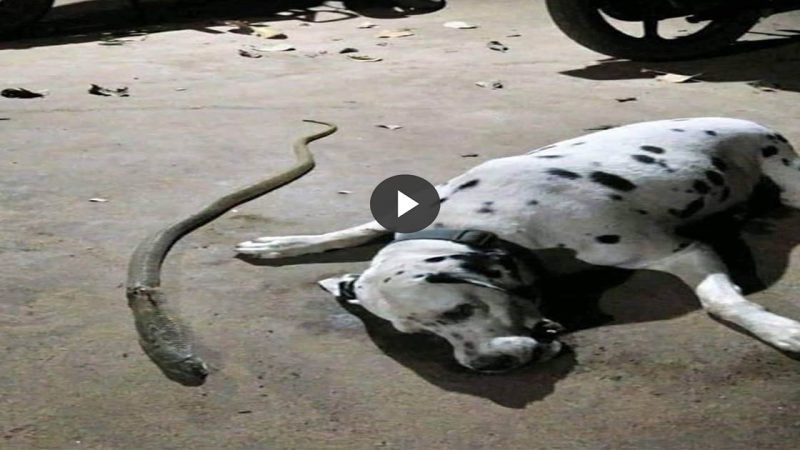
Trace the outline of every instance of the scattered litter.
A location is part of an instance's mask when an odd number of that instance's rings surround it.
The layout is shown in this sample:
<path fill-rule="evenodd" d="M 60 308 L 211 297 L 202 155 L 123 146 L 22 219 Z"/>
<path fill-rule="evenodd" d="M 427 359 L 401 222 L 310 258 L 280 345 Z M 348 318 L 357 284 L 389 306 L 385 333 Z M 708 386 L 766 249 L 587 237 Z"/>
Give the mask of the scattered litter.
<path fill-rule="evenodd" d="M 9 121 L 10 119 L 11 118 L 5 117 L 0 117 L 0 121 Z"/>
<path fill-rule="evenodd" d="M 522 35 L 518 33 L 514 33 L 512 34 L 506 35 L 506 37 L 511 38 L 521 37 Z"/>
<path fill-rule="evenodd" d="M 463 158 L 472 158 L 477 157 L 480 155 L 476 153 L 468 153 L 466 154 L 459 155 Z"/>
<path fill-rule="evenodd" d="M 96 197 L 95 198 L 91 198 L 90 197 L 89 202 L 99 203 L 103 203 L 108 202 L 108 199 L 104 198 Z"/>
<path fill-rule="evenodd" d="M 483 88 L 500 89 L 504 88 L 504 85 L 502 81 L 498 80 L 490 80 L 486 81 L 479 81 L 475 83 L 478 86 Z"/>
<path fill-rule="evenodd" d="M 461 21 L 450 21 L 450 22 L 443 23 L 444 27 L 456 29 L 474 29 L 479 27 L 476 25 Z"/>
<path fill-rule="evenodd" d="M 505 52 L 509 50 L 509 48 L 500 42 L 498 41 L 491 41 L 486 44 L 489 49 L 501 52 Z"/>
<path fill-rule="evenodd" d="M 398 38 L 412 36 L 415 34 L 411 30 L 407 29 L 402 29 L 400 30 L 388 31 L 384 31 L 377 35 L 378 38 Z"/>
<path fill-rule="evenodd" d="M 283 44 L 278 44 L 264 47 L 250 46 L 249 50 L 255 52 L 279 52 L 294 51 L 296 48 L 289 44 L 281 43 Z"/>
<path fill-rule="evenodd" d="M 376 27 L 377 25 L 371 22 L 367 21 L 365 22 L 363 22 L 360 24 L 358 26 L 359 29 L 368 29 Z"/>
<path fill-rule="evenodd" d="M 376 43 L 377 46 L 387 46 L 389 42 L 383 41 L 381 42 Z"/>
<path fill-rule="evenodd" d="M 250 58 L 259 58 L 263 57 L 263 55 L 256 53 L 243 49 L 239 49 L 238 52 L 240 56 Z"/>
<path fill-rule="evenodd" d="M 347 47 L 342 49 L 338 52 L 341 54 L 353 53 L 357 53 L 359 50 L 355 48 L 349 47 Z"/>
<path fill-rule="evenodd" d="M 347 195 L 352 193 L 352 191 L 348 190 L 341 190 L 337 192 L 338 194 Z"/>
<path fill-rule="evenodd" d="M 111 89 L 100 86 L 95 84 L 91 84 L 91 86 L 87 92 L 93 95 L 106 96 L 129 97 L 129 92 L 128 87 L 123 87 L 115 89 Z"/>
<path fill-rule="evenodd" d="M 403 127 L 399 125 L 387 124 L 379 124 L 375 126 L 377 127 L 391 130 L 395 130 L 403 128 Z"/>
<path fill-rule="evenodd" d="M 253 412 L 252 410 L 240 410 L 236 412 L 239 414 L 249 414 Z"/>
<path fill-rule="evenodd" d="M 757 80 L 755 81 L 747 82 L 747 85 L 764 92 L 775 92 L 781 89 L 781 86 L 776 83 L 766 81 L 762 80 Z"/>
<path fill-rule="evenodd" d="M 347 57 L 353 60 L 363 62 L 377 62 L 382 61 L 382 58 L 368 56 L 368 55 L 351 54 L 347 54 Z"/>
<path fill-rule="evenodd" d="M 616 101 L 620 103 L 628 102 L 633 101 L 637 101 L 637 97 L 625 97 L 621 98 L 615 98 Z"/>
<path fill-rule="evenodd" d="M 302 22 L 298 24 L 298 26 L 303 27 L 309 27 L 311 24 L 307 22 Z"/>
<path fill-rule="evenodd" d="M 594 127 L 586 128 L 585 127 L 584 131 L 599 131 L 606 130 L 618 127 L 620 125 L 616 125 L 608 124 L 606 125 L 599 125 Z"/>
<path fill-rule="evenodd" d="M 305 56 L 312 58 L 327 54 L 329 52 L 326 50 L 319 50 L 319 51 L 312 53 L 305 54 Z"/>
<path fill-rule="evenodd" d="M 47 92 L 36 92 L 32 91 L 22 88 L 7 88 L 0 91 L 0 95 L 7 98 L 28 99 L 37 98 L 41 98 L 45 96 Z"/>
<path fill-rule="evenodd" d="M 689 82 L 696 81 L 698 77 L 702 75 L 702 73 L 699 73 L 691 75 L 684 75 L 673 73 L 664 72 L 643 68 L 640 72 L 647 73 L 653 73 L 657 74 L 654 78 L 659 81 L 667 82 L 672 83 L 684 83 Z"/>
<path fill-rule="evenodd" d="M 279 30 L 268 25 L 262 26 L 255 26 L 245 21 L 226 21 L 225 24 L 231 26 L 238 27 L 237 32 L 254 35 L 266 39 L 283 39 L 287 38 L 286 34 Z"/>

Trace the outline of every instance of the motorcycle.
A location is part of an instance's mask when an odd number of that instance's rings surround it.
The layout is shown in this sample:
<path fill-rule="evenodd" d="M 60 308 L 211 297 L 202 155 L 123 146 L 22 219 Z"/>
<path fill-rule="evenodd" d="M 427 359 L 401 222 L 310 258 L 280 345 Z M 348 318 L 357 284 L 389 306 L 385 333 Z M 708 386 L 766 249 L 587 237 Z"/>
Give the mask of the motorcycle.
<path fill-rule="evenodd" d="M 723 50 L 746 33 L 763 17 L 800 8 L 800 1 L 796 0 L 545 0 L 548 12 L 559 29 L 577 43 L 592 50 L 617 58 L 644 61 L 658 61 L 686 59 L 710 55 Z M 671 19 L 683 19 L 687 25 L 698 27 L 691 32 L 668 37 L 659 33 L 659 23 Z M 622 22 L 623 28 L 628 29 L 635 23 L 641 24 L 641 35 L 630 34 L 615 26 L 617 22 Z"/>

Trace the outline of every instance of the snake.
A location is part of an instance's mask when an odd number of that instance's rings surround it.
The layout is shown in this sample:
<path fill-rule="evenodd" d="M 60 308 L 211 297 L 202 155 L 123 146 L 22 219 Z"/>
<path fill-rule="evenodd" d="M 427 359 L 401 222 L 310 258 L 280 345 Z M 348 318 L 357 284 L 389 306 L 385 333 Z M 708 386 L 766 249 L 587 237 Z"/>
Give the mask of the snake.
<path fill-rule="evenodd" d="M 208 365 L 195 352 L 189 327 L 170 310 L 165 293 L 161 287 L 161 269 L 168 252 L 182 237 L 207 224 L 237 206 L 291 183 L 311 171 L 316 164 L 307 144 L 336 132 L 337 126 L 330 123 L 304 119 L 304 122 L 325 125 L 325 130 L 299 138 L 292 144 L 296 161 L 295 165 L 280 173 L 221 197 L 198 212 L 146 237 L 135 249 L 129 263 L 126 290 L 128 304 L 132 311 L 140 345 L 145 353 L 167 378 L 186 386 L 199 386 L 204 383 L 209 373 Z"/>

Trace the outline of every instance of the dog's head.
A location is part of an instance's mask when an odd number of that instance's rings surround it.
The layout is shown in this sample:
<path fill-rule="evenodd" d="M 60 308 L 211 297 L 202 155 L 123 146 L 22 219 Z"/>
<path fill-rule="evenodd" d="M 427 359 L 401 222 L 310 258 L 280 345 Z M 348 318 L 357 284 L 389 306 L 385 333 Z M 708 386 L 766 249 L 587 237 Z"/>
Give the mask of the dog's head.
<path fill-rule="evenodd" d="M 535 273 L 502 250 L 476 250 L 454 242 L 418 240 L 397 242 L 384 248 L 373 260 L 369 269 L 361 275 L 350 274 L 320 281 L 322 287 L 340 298 L 356 300 L 372 313 L 391 322 L 399 330 L 405 332 L 431 332 L 447 340 L 453 346 L 455 359 L 466 368 L 485 372 L 499 372 L 509 370 L 531 362 L 549 359 L 559 352 L 561 344 L 554 339 L 561 330 L 557 324 L 541 317 L 536 307 Z"/>

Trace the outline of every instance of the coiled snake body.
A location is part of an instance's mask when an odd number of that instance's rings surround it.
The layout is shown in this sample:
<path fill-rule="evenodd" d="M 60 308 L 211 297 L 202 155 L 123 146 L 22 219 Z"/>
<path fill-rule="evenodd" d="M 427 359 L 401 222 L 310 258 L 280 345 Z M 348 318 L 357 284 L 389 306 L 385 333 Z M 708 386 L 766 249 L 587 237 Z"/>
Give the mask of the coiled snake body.
<path fill-rule="evenodd" d="M 315 164 L 313 157 L 307 147 L 308 143 L 334 133 L 338 128 L 333 124 L 309 120 L 304 121 L 328 126 L 326 130 L 300 138 L 292 146 L 298 162 L 287 170 L 274 176 L 225 196 L 193 215 L 149 236 L 136 247 L 129 264 L 126 292 L 129 305 L 132 310 L 140 344 L 144 351 L 169 379 L 188 386 L 197 386 L 203 384 L 208 374 L 207 365 L 194 351 L 187 327 L 167 311 L 165 294 L 160 287 L 162 263 L 170 249 L 180 238 L 217 218 L 231 209 L 281 187 L 299 178 L 312 170 Z"/>

